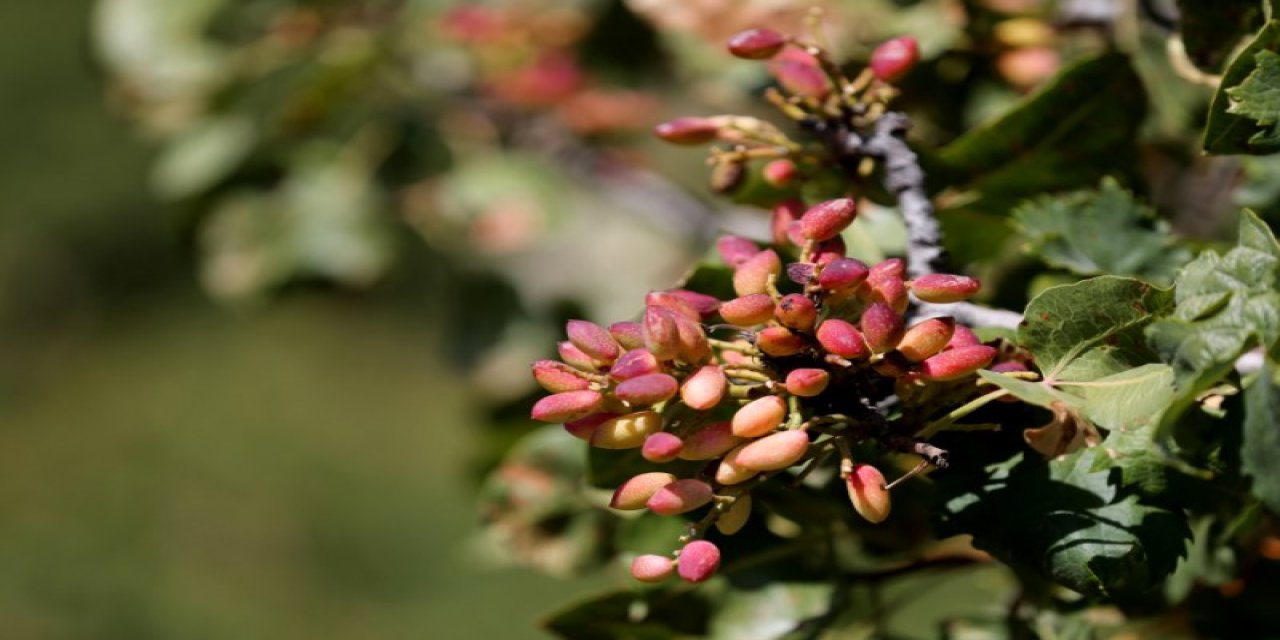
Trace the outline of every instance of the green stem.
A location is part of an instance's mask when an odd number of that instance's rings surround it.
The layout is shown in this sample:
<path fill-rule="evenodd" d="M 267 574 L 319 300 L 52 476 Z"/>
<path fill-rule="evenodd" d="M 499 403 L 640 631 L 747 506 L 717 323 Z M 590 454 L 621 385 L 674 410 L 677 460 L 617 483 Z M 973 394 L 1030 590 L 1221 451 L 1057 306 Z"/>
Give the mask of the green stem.
<path fill-rule="evenodd" d="M 945 429 L 958 420 L 972 413 L 990 402 L 1009 394 L 1007 389 L 998 389 L 977 398 L 953 410 L 944 416 L 929 423 L 915 437 L 920 440 L 926 440 L 940 431 Z"/>

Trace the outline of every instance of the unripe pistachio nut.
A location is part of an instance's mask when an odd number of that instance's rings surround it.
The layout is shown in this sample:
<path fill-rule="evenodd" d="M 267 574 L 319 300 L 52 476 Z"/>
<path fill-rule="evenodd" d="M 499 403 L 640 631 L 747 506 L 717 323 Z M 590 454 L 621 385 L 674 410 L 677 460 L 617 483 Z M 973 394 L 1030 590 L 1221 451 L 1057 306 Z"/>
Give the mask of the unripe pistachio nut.
<path fill-rule="evenodd" d="M 713 490 L 710 484 L 700 480 L 692 479 L 681 479 L 670 483 L 657 490 L 648 500 L 646 504 L 651 511 L 659 515 L 677 515 L 697 509 L 711 502 L 713 498 Z"/>
<path fill-rule="evenodd" d="M 617 343 L 606 329 L 592 322 L 581 320 L 569 320 L 566 326 L 566 333 L 570 341 L 584 353 L 595 360 L 606 363 L 610 363 L 622 352 Z"/>
<path fill-rule="evenodd" d="M 600 409 L 604 402 L 603 394 L 593 390 L 579 390 L 558 393 L 547 396 L 536 402 L 531 412 L 531 417 L 536 420 L 554 423 L 562 423 L 586 417 Z"/>
<path fill-rule="evenodd" d="M 716 527 L 723 535 L 733 535 L 744 527 L 750 517 L 752 506 L 752 499 L 748 492 L 737 497 L 732 504 L 715 522 Z"/>
<path fill-rule="evenodd" d="M 721 305 L 719 311 L 721 317 L 728 323 L 739 326 L 751 326 L 765 323 L 773 318 L 775 305 L 771 297 L 764 293 L 756 293 L 736 298 Z"/>
<path fill-rule="evenodd" d="M 785 46 L 787 38 L 778 32 L 769 29 L 759 28 L 753 28 L 737 33 L 728 40 L 727 47 L 731 54 L 740 58 L 756 60 L 771 58 Z"/>
<path fill-rule="evenodd" d="M 688 543 L 681 550 L 677 564 L 679 576 L 684 580 L 693 583 L 701 583 L 711 578 L 719 567 L 721 555 L 717 546 L 710 542 L 703 540 L 696 540 Z"/>
<path fill-rule="evenodd" d="M 849 497 L 856 511 L 869 522 L 876 523 L 884 522 L 890 512 L 891 502 L 883 474 L 873 466 L 864 464 L 854 464 L 846 473 L 846 485 Z"/>
<path fill-rule="evenodd" d="M 583 376 L 581 371 L 564 363 L 552 360 L 540 360 L 532 363 L 532 372 L 536 381 L 547 391 L 553 393 L 582 390 L 589 388 L 591 382 Z"/>
<path fill-rule="evenodd" d="M 637 510 L 646 508 L 646 504 L 657 491 L 670 484 L 677 481 L 676 477 L 670 473 L 660 472 L 650 472 L 637 475 L 623 482 L 615 491 L 608 506 L 616 510 Z"/>
<path fill-rule="evenodd" d="M 763 352 L 774 357 L 784 357 L 798 354 L 806 348 L 807 342 L 803 336 L 784 327 L 775 326 L 765 328 L 757 333 L 756 340 L 756 346 Z"/>
<path fill-rule="evenodd" d="M 997 352 L 995 348 L 983 345 L 976 345 L 946 350 L 925 360 L 921 364 L 921 371 L 926 379 L 936 381 L 943 381 L 959 379 L 969 375 L 991 363 Z"/>
<path fill-rule="evenodd" d="M 817 339 L 821 347 L 828 353 L 851 360 L 863 359 L 871 356 L 871 351 L 863 335 L 855 326 L 848 322 L 840 319 L 827 319 L 820 324 L 817 330 Z"/>
<path fill-rule="evenodd" d="M 664 463 L 676 459 L 683 448 L 683 441 L 673 434 L 662 431 L 648 435 L 642 446 L 641 454 L 647 461 L 658 463 Z"/>
<path fill-rule="evenodd" d="M 684 446 L 678 457 L 683 460 L 708 460 L 719 457 L 729 451 L 743 441 L 734 435 L 729 421 L 721 421 L 705 425 L 684 437 Z"/>
<path fill-rule="evenodd" d="M 772 471 L 786 468 L 794 464 L 802 458 L 808 450 L 810 442 L 807 432 L 797 430 L 789 430 L 768 435 L 746 445 L 737 456 L 737 463 L 745 468 L 757 471 Z"/>
<path fill-rule="evenodd" d="M 830 379 L 830 374 L 823 369 L 811 368 L 800 368 L 788 372 L 785 383 L 788 393 L 802 397 L 812 397 L 820 395 L 827 387 Z"/>
<path fill-rule="evenodd" d="M 676 565 L 671 557 L 653 554 L 644 554 L 633 559 L 630 570 L 632 576 L 639 581 L 649 583 L 662 582 L 674 574 Z"/>
<path fill-rule="evenodd" d="M 733 282 L 735 292 L 739 297 L 758 293 L 767 293 L 767 286 L 770 278 L 780 274 L 782 266 L 780 258 L 773 250 L 764 250 L 739 265 L 734 272 Z"/>
<path fill-rule="evenodd" d="M 590 441 L 591 446 L 604 449 L 631 449 L 641 447 L 648 436 L 661 430 L 663 425 L 662 417 L 654 411 L 641 411 L 619 416 L 599 425 L 592 434 Z"/>
<path fill-rule="evenodd" d="M 902 315 L 884 303 L 874 303 L 865 310 L 860 320 L 862 333 L 872 351 L 878 353 L 884 353 L 894 349 L 903 336 L 903 319 Z"/>
<path fill-rule="evenodd" d="M 817 318 L 817 307 L 806 295 L 792 293 L 784 296 L 778 301 L 774 315 L 781 324 L 791 329 L 801 331 L 809 331 L 813 329 Z"/>
<path fill-rule="evenodd" d="M 932 303 L 950 303 L 966 300 L 973 296 L 980 288 L 981 284 L 977 279 L 965 276 L 933 273 L 921 276 L 913 280 L 911 284 L 911 291 L 922 301 Z"/>
<path fill-rule="evenodd" d="M 937 317 L 924 320 L 907 329 L 897 346 L 897 350 L 910 362 L 920 362 L 940 352 L 952 338 L 956 324 L 954 318 L 948 317 Z"/>
<path fill-rule="evenodd" d="M 802 216 L 800 221 L 802 233 L 806 239 L 817 241 L 824 241 L 833 238 L 838 235 L 853 222 L 857 213 L 856 202 L 850 198 L 840 198 L 819 203 L 808 209 Z"/>
<path fill-rule="evenodd" d="M 696 117 L 683 117 L 658 124 L 653 130 L 655 135 L 667 142 L 684 145 L 692 145 L 708 143 L 716 139 L 720 130 L 719 125 L 711 119 Z"/>
<path fill-rule="evenodd" d="M 726 394 L 728 381 L 726 375 L 719 365 L 710 364 L 701 367 L 686 379 L 680 389 L 681 398 L 685 405 L 700 411 L 708 410 L 718 405 Z"/>
<path fill-rule="evenodd" d="M 618 384 L 614 391 L 615 397 L 633 406 L 645 406 L 662 402 L 674 396 L 678 391 L 679 383 L 673 376 L 662 373 L 655 373 L 628 379 Z"/>
<path fill-rule="evenodd" d="M 736 437 L 753 438 L 762 436 L 771 432 L 781 424 L 787 415 L 787 403 L 780 397 L 772 395 L 758 398 L 739 408 L 731 420 L 731 431 Z"/>

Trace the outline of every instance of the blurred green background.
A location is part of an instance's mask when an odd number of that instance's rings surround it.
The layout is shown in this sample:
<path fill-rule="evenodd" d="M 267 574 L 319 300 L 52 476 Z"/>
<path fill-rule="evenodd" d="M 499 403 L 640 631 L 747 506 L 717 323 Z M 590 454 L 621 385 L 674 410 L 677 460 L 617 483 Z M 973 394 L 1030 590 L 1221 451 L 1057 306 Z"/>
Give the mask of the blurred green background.
<path fill-rule="evenodd" d="M 588 582 L 559 581 L 525 570 L 487 568 L 470 544 L 476 521 L 470 466 L 479 427 L 464 382 L 440 361 L 433 306 L 410 275 L 367 295 L 302 292 L 245 313 L 218 306 L 201 291 L 176 224 L 146 193 L 148 146 L 103 104 L 103 80 L 95 70 L 87 37 L 90 0 L 10 0 L 0 4 L 0 141 L 0 212 L 0 636 L 7 638 L 542 638 L 531 623 L 537 614 L 588 588 Z M 407 242 L 411 260 L 428 260 L 426 249 Z"/>

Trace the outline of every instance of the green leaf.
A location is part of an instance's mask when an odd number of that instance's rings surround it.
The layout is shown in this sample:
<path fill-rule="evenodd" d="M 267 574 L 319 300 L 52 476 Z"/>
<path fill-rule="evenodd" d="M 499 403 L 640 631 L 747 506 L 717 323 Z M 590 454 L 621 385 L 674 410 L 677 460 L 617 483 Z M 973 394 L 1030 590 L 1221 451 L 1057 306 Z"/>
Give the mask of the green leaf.
<path fill-rule="evenodd" d="M 1157 437 L 1167 436 L 1179 417 L 1194 401 L 1195 397 L 1216 384 L 1231 371 L 1235 360 L 1248 349 L 1258 345 L 1271 350 L 1280 340 L 1280 293 L 1276 290 L 1280 279 L 1280 246 L 1268 227 L 1250 211 L 1242 213 L 1238 245 L 1222 255 L 1212 251 L 1205 251 L 1182 270 L 1175 284 L 1176 307 L 1172 316 L 1153 323 L 1146 331 L 1150 344 L 1174 370 L 1179 391 L 1173 406 L 1162 415 Z"/>
<path fill-rule="evenodd" d="M 972 533 L 975 545 L 1020 569 L 1034 571 L 1079 592 L 1093 596 L 1122 600 L 1150 591 L 1174 570 L 1190 535 L 1184 514 L 1145 503 L 1142 497 L 1125 491 L 1112 483 L 1110 470 L 1094 470 L 1097 456 L 1106 456 L 1101 447 L 1088 449 L 1048 462 L 1031 452 L 1021 451 L 1006 459 L 998 459 L 999 450 L 967 433 L 971 450 L 952 449 L 956 462 L 946 475 L 938 474 L 943 507 L 940 514 L 943 533 Z"/>
<path fill-rule="evenodd" d="M 1087 276 L 1107 274 L 1136 276 L 1151 281 L 1170 282 L 1177 269 L 1191 258 L 1190 252 L 1175 246 L 1166 224 L 1158 220 L 1150 209 L 1140 204 L 1112 178 L 1107 177 L 1098 191 L 1082 191 L 1060 196 L 1043 196 L 1022 204 L 1012 214 L 1027 242 L 1027 253 L 1038 257 L 1053 266 Z"/>
<path fill-rule="evenodd" d="M 546 629 L 560 637 L 575 640 L 675 640 L 705 637 L 710 606 L 699 592 L 666 588 L 648 591 L 616 590 L 570 605 L 546 618 L 542 623 Z"/>
<path fill-rule="evenodd" d="M 1254 134 L 1249 141 L 1253 145 L 1270 147 L 1280 146 L 1280 132 L 1276 128 L 1277 121 L 1280 120 L 1280 55 L 1267 50 L 1260 50 L 1255 54 L 1256 68 L 1240 85 L 1225 90 L 1232 102 L 1227 109 L 1228 113 L 1245 116 L 1255 120 L 1258 126 L 1266 129 Z"/>
<path fill-rule="evenodd" d="M 1066 69 L 1040 91 L 1022 101 L 1002 117 L 967 133 L 940 151 L 930 174 L 941 183 L 968 193 L 955 196 L 956 208 L 1003 215 L 1022 199 L 1048 191 L 1088 188 L 1108 174 L 1133 175 L 1137 154 L 1135 139 L 1146 110 L 1146 96 L 1127 56 L 1117 53 L 1108 53 L 1080 61 Z"/>
<path fill-rule="evenodd" d="M 1261 3 L 1251 1 L 1239 2 L 1216 0 L 1178 0 L 1179 26 L 1184 46 L 1191 61 L 1204 70 L 1214 72 L 1219 70 L 1233 49 L 1245 35 L 1254 32 L 1262 25 L 1264 18 Z"/>
<path fill-rule="evenodd" d="M 1252 492 L 1273 512 L 1280 513 L 1280 465 L 1276 465 L 1280 457 L 1280 376 L 1280 372 L 1274 363 L 1268 363 L 1259 376 L 1245 391 L 1246 412 L 1244 426 L 1244 439 L 1241 449 L 1242 471 L 1253 479 Z"/>
<path fill-rule="evenodd" d="M 1235 104 L 1230 92 L 1250 79 L 1259 67 L 1259 52 L 1280 53 L 1280 21 L 1271 20 L 1262 29 L 1250 44 L 1238 53 L 1224 72 L 1219 88 L 1212 101 L 1206 123 L 1203 145 L 1206 152 L 1213 154 L 1263 154 L 1280 151 L 1280 138 L 1269 136 L 1259 130 L 1259 124 L 1256 119 L 1231 111 Z M 1274 77 L 1274 70 L 1252 79 L 1255 86 L 1249 93 L 1266 93 L 1264 84 Z M 1245 108 L 1251 111 L 1260 104 Z"/>
<path fill-rule="evenodd" d="M 1133 485 L 1149 496 L 1157 495 L 1169 484 L 1172 471 L 1152 444 L 1152 422 L 1174 398 L 1173 369 L 1161 363 L 1143 341 L 1143 327 L 1170 309 L 1171 293 L 1134 279 L 1105 276 L 1046 290 L 1029 304 L 1024 322 L 1019 328 L 1018 342 L 1035 356 L 1036 362 L 1046 375 L 1040 382 L 1025 381 L 986 371 L 979 375 L 1028 403 L 1050 409 L 1061 403 L 1093 425 L 1108 431 L 1099 448 L 1107 454 L 1095 458 L 1096 470 L 1118 467 L 1121 485 Z"/>
<path fill-rule="evenodd" d="M 805 622 L 825 615 L 830 611 L 834 586 L 832 582 L 778 582 L 774 581 L 755 589 L 734 589 L 726 593 L 711 619 L 711 633 L 708 637 L 714 640 L 774 640 L 794 631 Z"/>
<path fill-rule="evenodd" d="M 1103 276 L 1074 284 L 1049 288 L 1030 302 L 1026 310 L 1024 322 L 1018 328 L 1018 343 L 1033 353 L 1046 378 L 1055 381 L 1088 381 L 1125 371 L 1136 366 L 1156 361 L 1155 355 L 1143 340 L 1143 328 L 1157 317 L 1169 311 L 1173 299 L 1169 292 L 1136 279 L 1111 276 Z"/>

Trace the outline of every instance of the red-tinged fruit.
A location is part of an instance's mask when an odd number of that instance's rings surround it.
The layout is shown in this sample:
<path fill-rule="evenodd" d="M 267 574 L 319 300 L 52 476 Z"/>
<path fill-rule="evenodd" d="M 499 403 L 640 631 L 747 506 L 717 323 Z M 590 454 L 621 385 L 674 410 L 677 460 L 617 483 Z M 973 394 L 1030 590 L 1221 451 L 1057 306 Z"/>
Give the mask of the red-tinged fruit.
<path fill-rule="evenodd" d="M 848 258 L 840 258 L 830 262 L 824 266 L 818 277 L 818 284 L 824 289 L 831 291 L 838 291 L 847 290 L 859 285 L 867 279 L 869 272 L 868 266 L 859 260 Z"/>
<path fill-rule="evenodd" d="M 787 414 L 786 402 L 780 397 L 771 395 L 756 399 L 738 409 L 731 421 L 731 428 L 732 434 L 739 437 L 750 438 L 762 436 L 771 432 L 781 425 Z"/>
<path fill-rule="evenodd" d="M 630 570 L 631 574 L 636 580 L 647 583 L 657 583 L 665 580 L 674 574 L 676 565 L 671 557 L 652 554 L 644 554 L 633 559 Z"/>
<path fill-rule="evenodd" d="M 777 54 L 787 44 L 787 38 L 778 32 L 769 29 L 755 28 L 737 33 L 728 40 L 727 47 L 730 53 L 736 57 L 753 60 L 768 59 Z"/>
<path fill-rule="evenodd" d="M 780 274 L 782 266 L 779 256 L 772 250 L 765 250 L 758 253 L 739 265 L 735 270 L 733 277 L 733 284 L 736 295 L 741 296 L 767 292 L 767 286 L 770 279 Z"/>
<path fill-rule="evenodd" d="M 653 130 L 655 135 L 667 142 L 683 145 L 691 145 L 708 143 L 718 138 L 720 127 L 716 122 L 708 118 L 692 117 L 683 117 L 658 124 Z"/>
<path fill-rule="evenodd" d="M 904 281 L 898 278 L 887 277 L 878 279 L 869 277 L 864 284 L 865 298 L 869 302 L 882 303 L 898 313 L 904 313 L 909 305 L 910 301 L 907 287 Z"/>
<path fill-rule="evenodd" d="M 865 359 L 871 355 L 871 351 L 862 332 L 849 322 L 839 319 L 827 319 L 819 326 L 817 332 L 817 339 L 821 347 L 828 353 L 851 360 Z"/>
<path fill-rule="evenodd" d="M 789 198 L 779 203 L 772 209 L 770 222 L 771 234 L 775 243 L 779 245 L 785 245 L 792 242 L 789 231 L 792 225 L 797 223 L 806 210 L 804 203 L 796 198 Z"/>
<path fill-rule="evenodd" d="M 813 301 L 801 294 L 789 294 L 782 297 L 777 303 L 774 315 L 781 324 L 794 330 L 809 331 L 813 329 L 817 319 L 817 308 Z"/>
<path fill-rule="evenodd" d="M 706 425 L 684 438 L 684 446 L 677 458 L 684 460 L 708 460 L 721 456 L 741 443 L 741 439 L 733 435 L 730 422 L 722 421 Z"/>
<path fill-rule="evenodd" d="M 623 381 L 647 375 L 660 373 L 662 369 L 660 364 L 656 357 L 646 349 L 638 348 L 627 351 L 615 361 L 609 372 L 611 378 L 618 381 Z"/>
<path fill-rule="evenodd" d="M 564 363 L 552 360 L 540 360 L 532 363 L 532 372 L 535 379 L 547 392 L 556 393 L 589 389 L 590 381 L 583 376 L 581 371 Z"/>
<path fill-rule="evenodd" d="M 666 432 L 658 432 L 650 435 L 645 439 L 641 449 L 641 455 L 650 462 L 663 463 L 676 459 L 683 447 L 683 441 L 676 435 Z"/>
<path fill-rule="evenodd" d="M 736 298 L 722 304 L 719 309 L 720 316 L 728 323 L 739 326 L 751 326 L 765 323 L 773 318 L 775 304 L 770 296 L 764 293 L 757 293 Z"/>
<path fill-rule="evenodd" d="M 645 346 L 658 360 L 671 360 L 677 357 L 681 346 L 679 334 L 674 313 L 668 309 L 662 307 L 648 306 L 645 311 L 642 322 L 642 330 Z"/>
<path fill-rule="evenodd" d="M 766 163 L 762 170 L 762 176 L 767 183 L 778 188 L 786 188 L 794 183 L 799 174 L 798 168 L 794 162 L 788 159 L 778 159 Z"/>
<path fill-rule="evenodd" d="M 937 381 L 944 381 L 953 380 L 965 377 L 990 364 L 998 352 L 995 348 L 983 345 L 976 345 L 946 350 L 925 360 L 921 364 L 921 370 L 926 380 Z"/>
<path fill-rule="evenodd" d="M 619 450 L 640 448 L 648 436 L 661 430 L 663 425 L 662 417 L 654 411 L 642 411 L 619 416 L 600 424 L 593 432 L 589 441 L 591 446 L 598 448 Z"/>
<path fill-rule="evenodd" d="M 703 540 L 697 540 L 687 543 L 681 550 L 677 563 L 678 573 L 683 580 L 693 583 L 701 583 L 711 578 L 719 567 L 721 556 L 720 551 L 717 546 L 710 542 Z"/>
<path fill-rule="evenodd" d="M 640 323 L 636 322 L 625 321 L 613 323 L 609 328 L 610 335 L 625 349 L 630 350 L 644 347 L 643 331 Z"/>
<path fill-rule="evenodd" d="M 732 235 L 726 235 L 719 238 L 716 243 L 717 250 L 723 261 L 730 267 L 737 267 L 752 258 L 761 251 L 760 247 L 754 242 L 746 238 Z"/>
<path fill-rule="evenodd" d="M 743 449 L 748 445 L 744 443 L 729 451 L 718 464 L 714 476 L 715 481 L 722 486 L 730 486 L 742 483 L 756 476 L 758 472 L 742 466 L 738 461 L 738 457 Z"/>
<path fill-rule="evenodd" d="M 830 374 L 823 369 L 811 368 L 801 368 L 790 371 L 786 376 L 785 385 L 788 393 L 802 397 L 814 397 L 820 395 L 828 386 L 830 379 Z"/>
<path fill-rule="evenodd" d="M 916 39 L 908 36 L 903 36 L 888 40 L 875 48 L 872 53 L 869 66 L 877 79 L 886 82 L 894 82 L 902 78 L 915 66 L 919 58 L 919 49 Z"/>
<path fill-rule="evenodd" d="M 845 258 L 847 253 L 847 247 L 842 236 L 838 235 L 818 243 L 814 248 L 810 260 L 819 265 L 825 265 L 839 259 Z"/>
<path fill-rule="evenodd" d="M 615 397 L 634 406 L 645 406 L 662 402 L 674 396 L 678 391 L 679 383 L 672 375 L 657 373 L 632 378 L 624 381 L 617 386 L 614 391 Z"/>
<path fill-rule="evenodd" d="M 571 435 L 579 439 L 589 442 L 597 427 L 621 415 L 616 413 L 605 412 L 592 414 L 586 417 L 564 423 L 565 430 Z"/>
<path fill-rule="evenodd" d="M 932 303 L 949 303 L 967 300 L 975 294 L 981 286 L 978 280 L 970 277 L 950 274 L 934 274 L 922 275 L 911 282 L 911 291 L 922 301 Z"/>
<path fill-rule="evenodd" d="M 826 76 L 815 63 L 793 59 L 777 60 L 771 67 L 771 71 L 775 77 L 786 91 L 798 96 L 821 99 L 826 97 L 830 91 L 831 87 Z"/>
<path fill-rule="evenodd" d="M 572 341 L 562 341 L 557 344 L 557 350 L 561 360 L 570 365 L 581 370 L 593 372 L 598 371 L 599 367 L 597 362 L 571 342 Z"/>
<path fill-rule="evenodd" d="M 608 506 L 616 510 L 638 510 L 646 508 L 646 504 L 652 496 L 665 486 L 677 481 L 676 477 L 670 473 L 660 472 L 650 472 L 637 475 L 623 482 L 615 491 Z"/>
<path fill-rule="evenodd" d="M 710 484 L 700 480 L 692 479 L 681 479 L 670 483 L 657 490 L 647 501 L 646 506 L 654 513 L 665 516 L 682 514 L 699 508 L 711 502 L 713 498 L 713 490 Z"/>
<path fill-rule="evenodd" d="M 570 320 L 566 325 L 566 333 L 570 341 L 580 350 L 593 359 L 603 362 L 611 362 L 620 354 L 620 348 L 607 329 L 589 321 L 579 320 Z"/>
<path fill-rule="evenodd" d="M 851 224 L 855 218 L 857 213 L 856 202 L 850 198 L 840 198 L 819 203 L 805 212 L 800 221 L 802 234 L 807 240 L 822 241 L 835 237 Z"/>
<path fill-rule="evenodd" d="M 748 469 L 760 472 L 780 470 L 791 466 L 801 459 L 808 450 L 810 442 L 806 432 L 798 430 L 788 430 L 763 437 L 745 446 L 737 456 L 737 463 Z"/>
<path fill-rule="evenodd" d="M 685 318 L 697 321 L 701 319 L 701 314 L 697 308 L 681 297 L 666 291 L 652 291 L 647 293 L 644 300 L 646 306 L 660 307 L 668 309 Z"/>
<path fill-rule="evenodd" d="M 710 359 L 713 354 L 709 341 L 701 324 L 695 321 L 677 315 L 675 321 L 679 343 L 679 349 L 678 356 L 680 360 L 692 364 L 701 364 Z"/>
<path fill-rule="evenodd" d="M 732 504 L 716 521 L 715 526 L 723 535 L 733 535 L 742 529 L 749 519 L 752 508 L 751 494 L 744 494 L 737 497 Z"/>
<path fill-rule="evenodd" d="M 713 296 L 685 289 L 673 289 L 664 293 L 684 302 L 689 306 L 697 310 L 701 318 L 693 318 L 704 320 L 714 316 L 717 311 L 720 304 L 720 300 Z"/>
<path fill-rule="evenodd" d="M 685 405 L 696 410 L 703 411 L 713 408 L 719 404 L 727 391 L 728 381 L 723 369 L 718 365 L 711 364 L 701 367 L 686 379 L 680 389 L 681 398 Z"/>
<path fill-rule="evenodd" d="M 868 345 L 874 353 L 884 353 L 894 349 L 903 336 L 903 317 L 893 309 L 883 303 L 875 303 L 865 310 L 860 320 L 861 331 Z"/>
<path fill-rule="evenodd" d="M 902 280 L 906 274 L 906 265 L 905 261 L 899 258 L 891 258 L 878 263 L 871 268 L 868 275 L 868 280 L 877 281 L 887 279 L 893 279 Z"/>
<path fill-rule="evenodd" d="M 853 507 L 864 518 L 873 524 L 882 522 L 889 516 L 891 504 L 889 494 L 883 474 L 873 466 L 865 464 L 855 464 L 847 471 L 846 480 L 847 491 Z"/>
<path fill-rule="evenodd" d="M 808 343 L 804 336 L 793 332 L 785 327 L 775 326 L 765 328 L 757 333 L 756 340 L 756 345 L 758 349 L 766 354 L 777 357 L 784 357 L 798 354 L 806 348 Z"/>
<path fill-rule="evenodd" d="M 898 344 L 897 349 L 909 362 L 920 362 L 940 352 L 952 338 L 956 325 L 954 318 L 948 317 L 938 317 L 924 320 L 914 325 L 906 331 L 902 339 Z"/>
<path fill-rule="evenodd" d="M 580 390 L 553 394 L 540 399 L 534 406 L 531 412 L 531 417 L 536 420 L 554 423 L 562 423 L 583 418 L 598 411 L 605 399 L 602 394 L 593 390 Z"/>
<path fill-rule="evenodd" d="M 962 347 L 979 345 L 983 343 L 974 332 L 968 327 L 964 325 L 956 325 L 953 334 L 946 347 L 948 350 Z"/>

